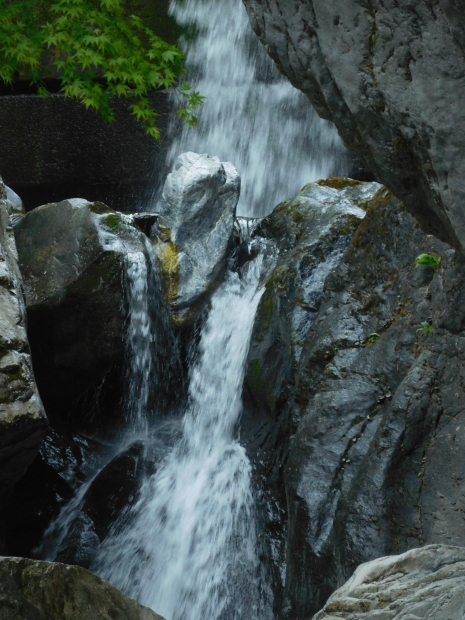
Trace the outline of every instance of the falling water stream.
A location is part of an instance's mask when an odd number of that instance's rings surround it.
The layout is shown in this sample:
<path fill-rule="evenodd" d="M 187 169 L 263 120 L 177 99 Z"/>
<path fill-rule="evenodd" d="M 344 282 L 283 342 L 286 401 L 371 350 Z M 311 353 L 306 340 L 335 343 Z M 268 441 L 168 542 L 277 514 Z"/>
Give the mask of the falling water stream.
<path fill-rule="evenodd" d="M 319 118 L 304 94 L 294 88 L 278 71 L 251 29 L 242 0 L 171 0 L 170 11 L 180 24 L 196 31 L 196 36 L 180 42 L 186 53 L 187 81 L 206 98 L 203 107 L 198 112 L 198 124 L 193 128 L 176 124 L 167 162 L 170 170 L 178 154 L 188 151 L 218 156 L 223 161 L 232 161 L 242 177 L 242 192 L 237 214 L 249 217 L 265 216 L 281 201 L 295 195 L 306 183 L 333 175 L 345 177 L 349 171 L 346 152 L 333 124 Z"/>
<path fill-rule="evenodd" d="M 191 370 L 188 407 L 183 419 L 181 437 L 157 471 L 145 481 L 138 504 L 114 526 L 112 535 L 105 541 L 93 569 L 138 600 L 171 620 L 202 620 L 264 618 L 268 608 L 259 574 L 251 482 L 251 465 L 235 434 L 236 426 L 241 410 L 241 397 L 245 363 L 256 309 L 263 291 L 264 253 L 243 268 L 242 274 L 229 272 L 224 283 L 213 296 L 210 312 L 202 330 L 197 361 Z"/>

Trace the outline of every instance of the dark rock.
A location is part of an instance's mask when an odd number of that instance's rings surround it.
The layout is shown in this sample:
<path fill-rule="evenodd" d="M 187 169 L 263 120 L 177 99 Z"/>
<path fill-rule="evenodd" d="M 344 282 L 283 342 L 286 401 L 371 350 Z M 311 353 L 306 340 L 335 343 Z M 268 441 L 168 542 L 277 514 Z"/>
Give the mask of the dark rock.
<path fill-rule="evenodd" d="M 58 562 L 80 566 L 84 568 L 90 568 L 100 543 L 100 540 L 95 530 L 93 521 L 84 512 L 78 512 L 68 530 L 66 537 L 61 546 L 54 559 Z"/>
<path fill-rule="evenodd" d="M 296 375 L 294 417 L 300 421 L 290 445 L 286 481 L 289 516 L 285 600 L 282 613 L 284 618 L 305 618 L 316 612 L 336 588 L 343 584 L 360 563 L 430 543 L 461 545 L 465 539 L 465 523 L 461 515 L 465 508 L 464 477 L 461 454 L 465 440 L 465 424 L 462 403 L 465 350 L 463 300 L 465 260 L 444 243 L 424 234 L 399 202 L 384 189 L 370 203 L 367 214 L 336 269 L 326 279 L 325 296 L 311 332 L 307 335 Z M 419 278 L 414 258 L 424 252 L 442 257 L 439 268 Z M 424 331 L 423 322 L 433 327 Z"/>
<path fill-rule="evenodd" d="M 55 423 L 71 423 L 76 429 L 96 431 L 105 425 L 104 418 L 111 414 L 111 426 L 115 427 L 121 407 L 119 403 L 124 385 L 125 335 L 128 310 L 124 284 L 126 255 L 131 252 L 139 252 L 145 255 L 149 264 L 147 239 L 134 225 L 130 218 L 117 213 L 100 203 L 92 203 L 79 199 L 72 199 L 61 203 L 45 205 L 27 214 L 15 227 L 20 266 L 24 278 L 28 316 L 28 326 L 35 371 L 46 410 Z M 99 401 L 106 402 L 104 409 L 99 409 Z"/>
<path fill-rule="evenodd" d="M 0 558 L 0 615 L 3 620 L 86 620 L 92 618 L 92 620 L 162 620 L 160 616 L 126 596 L 108 583 L 81 567 L 16 558 Z"/>
<path fill-rule="evenodd" d="M 136 499 L 142 480 L 140 476 L 142 469 L 141 457 L 144 449 L 143 441 L 137 441 L 124 451 L 111 460 L 94 479 L 84 497 L 83 510 L 92 520 L 96 533 L 101 541 L 106 537 L 112 525 L 124 510 L 129 509 Z"/>
<path fill-rule="evenodd" d="M 150 235 L 153 225 L 157 222 L 158 218 L 158 214 L 152 213 L 137 213 L 132 215 L 132 218 L 137 227 L 147 236 L 151 236 Z"/>
<path fill-rule="evenodd" d="M 100 465 L 111 447 L 91 438 L 65 431 L 59 432 L 50 428 L 45 436 L 39 453 L 23 476 L 16 484 L 4 509 L 6 537 L 5 555 L 35 558 L 45 532 L 52 521 L 56 519 L 66 504 L 71 501 L 80 488 Z M 41 557 L 46 555 L 47 549 L 40 552 Z"/>
<path fill-rule="evenodd" d="M 287 458 L 289 437 L 293 427 L 292 404 L 294 390 L 295 368 L 322 301 L 325 279 L 338 264 L 358 225 L 365 215 L 364 207 L 381 187 L 377 183 L 365 184 L 349 179 L 336 178 L 307 185 L 296 197 L 281 204 L 267 217 L 260 221 L 242 222 L 243 226 L 252 226 L 252 235 L 263 236 L 274 241 L 279 249 L 277 263 L 267 282 L 257 312 L 248 356 L 244 392 L 244 411 L 241 421 L 241 438 L 254 464 L 256 483 L 259 495 L 261 539 L 267 542 L 262 553 L 267 559 L 265 563 L 271 572 L 276 607 L 280 607 L 282 600 L 281 568 L 284 563 L 286 501 L 283 489 L 283 468 Z M 247 229 L 242 235 L 247 240 Z"/>
<path fill-rule="evenodd" d="M 465 98 L 465 23 L 462 4 L 456 0 L 439 0 L 433 4 L 393 0 L 381 3 L 370 0 L 244 0 L 253 28 L 280 69 L 294 85 L 308 96 L 320 116 L 333 121 L 346 145 L 354 151 L 379 180 L 395 193 L 420 222 L 423 229 L 465 252 L 465 211 L 462 206 L 465 189 L 465 163 L 460 154 L 464 151 L 463 127 L 465 119 L 463 106 L 456 104 Z"/>

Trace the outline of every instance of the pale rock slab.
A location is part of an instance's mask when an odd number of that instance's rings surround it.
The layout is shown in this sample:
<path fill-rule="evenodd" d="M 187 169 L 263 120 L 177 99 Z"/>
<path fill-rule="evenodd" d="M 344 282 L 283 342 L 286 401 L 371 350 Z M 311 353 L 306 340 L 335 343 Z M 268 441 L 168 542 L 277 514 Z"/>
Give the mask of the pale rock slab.
<path fill-rule="evenodd" d="M 430 545 L 423 548 L 413 549 L 401 555 L 384 557 L 361 565 L 350 579 L 332 595 L 322 610 L 314 616 L 313 620 L 460 620 L 465 619 L 465 548 L 440 545 Z"/>
<path fill-rule="evenodd" d="M 226 259 L 233 232 L 235 212 L 240 192 L 240 177 L 231 163 L 221 161 L 216 157 L 189 152 L 180 155 L 175 164 L 173 172 L 168 175 L 164 188 L 163 201 L 160 207 L 157 236 L 155 246 L 166 279 L 169 299 L 175 320 L 182 325 L 192 320 L 202 308 L 207 296 L 220 281 L 226 267 Z"/>

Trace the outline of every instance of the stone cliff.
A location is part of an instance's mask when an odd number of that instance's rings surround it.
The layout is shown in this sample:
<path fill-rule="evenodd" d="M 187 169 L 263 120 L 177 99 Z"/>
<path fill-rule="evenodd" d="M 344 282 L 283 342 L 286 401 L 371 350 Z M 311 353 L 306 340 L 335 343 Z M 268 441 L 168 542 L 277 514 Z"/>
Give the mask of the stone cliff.
<path fill-rule="evenodd" d="M 465 211 L 463 207 L 465 192 L 465 169 L 463 128 L 465 119 L 465 109 L 461 104 L 465 95 L 465 13 L 461 1 L 443 0 L 428 2 L 361 0 L 244 0 L 253 28 L 280 69 L 296 87 L 305 92 L 320 115 L 333 121 L 345 143 L 406 206 L 425 230 L 465 252 Z"/>

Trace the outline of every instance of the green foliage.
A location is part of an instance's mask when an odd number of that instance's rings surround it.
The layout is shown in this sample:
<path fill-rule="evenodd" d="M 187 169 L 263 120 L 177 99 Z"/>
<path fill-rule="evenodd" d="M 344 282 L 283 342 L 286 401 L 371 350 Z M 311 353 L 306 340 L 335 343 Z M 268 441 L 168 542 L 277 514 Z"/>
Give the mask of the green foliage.
<path fill-rule="evenodd" d="M 123 0 L 0 0 L 0 80 L 10 86 L 18 76 L 27 77 L 42 96 L 48 94 L 44 81 L 47 70 L 61 81 L 61 91 L 89 108 L 95 109 L 108 122 L 114 121 L 113 100 L 121 97 L 131 100 L 130 109 L 139 121 L 143 123 L 148 134 L 158 139 L 160 135 L 156 125 L 156 115 L 147 96 L 152 90 L 174 88 L 177 80 L 183 72 L 184 57 L 178 48 L 165 42 L 146 27 L 139 17 L 126 14 Z M 179 95 L 184 107 L 177 112 L 190 125 L 195 124 L 194 108 L 202 103 L 203 98 L 186 83 L 179 87 Z"/>
<path fill-rule="evenodd" d="M 426 321 L 424 321 L 421 323 L 421 327 L 416 330 L 417 334 L 419 332 L 424 332 L 429 333 L 431 332 L 433 328 L 433 324 Z"/>
<path fill-rule="evenodd" d="M 428 254 L 421 254 L 415 258 L 415 263 L 416 267 L 421 265 L 425 265 L 436 269 L 439 267 L 441 260 L 439 256 Z"/>
<path fill-rule="evenodd" d="M 375 332 L 370 334 L 369 335 L 367 338 L 367 343 L 372 344 L 379 338 L 379 334 Z"/>

